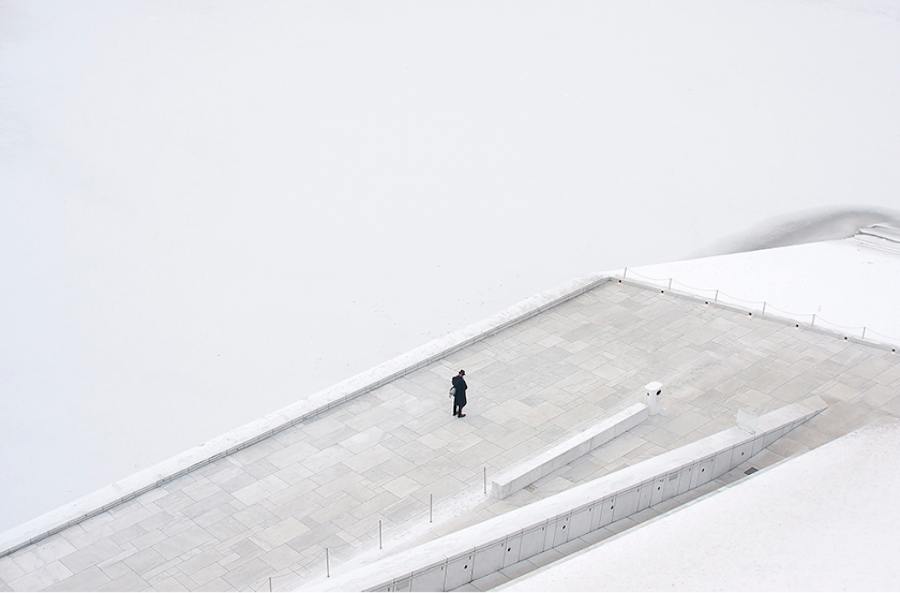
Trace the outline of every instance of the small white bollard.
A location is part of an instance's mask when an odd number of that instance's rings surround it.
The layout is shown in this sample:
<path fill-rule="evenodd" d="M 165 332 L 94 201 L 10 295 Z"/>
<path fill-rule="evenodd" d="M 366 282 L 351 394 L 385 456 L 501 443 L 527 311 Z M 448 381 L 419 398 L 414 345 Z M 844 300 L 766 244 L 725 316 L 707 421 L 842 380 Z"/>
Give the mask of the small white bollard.
<path fill-rule="evenodd" d="M 662 383 L 658 382 L 652 382 L 645 385 L 646 395 L 646 402 L 648 409 L 650 415 L 655 415 L 659 413 L 659 401 L 661 393 Z"/>

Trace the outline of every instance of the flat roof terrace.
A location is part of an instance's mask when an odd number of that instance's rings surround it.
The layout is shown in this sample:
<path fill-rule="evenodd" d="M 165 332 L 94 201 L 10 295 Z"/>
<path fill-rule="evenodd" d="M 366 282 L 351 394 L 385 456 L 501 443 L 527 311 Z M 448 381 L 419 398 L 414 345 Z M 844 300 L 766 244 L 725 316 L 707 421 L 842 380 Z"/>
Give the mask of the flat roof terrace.
<path fill-rule="evenodd" d="M 669 294 L 636 283 L 611 281 L 318 416 L 208 465 L 0 560 L 0 590 L 261 590 L 272 576 L 275 589 L 295 587 L 325 574 L 325 550 L 328 546 L 332 571 L 434 538 L 732 426 L 738 409 L 761 414 L 817 394 L 830 408 L 750 460 L 757 468 L 804 451 L 886 416 L 900 416 L 900 359 L 896 353 L 794 325 Z M 500 501 L 483 494 L 484 477 L 523 460 L 564 437 L 642 400 L 642 385 L 655 380 L 664 383 L 661 413 L 557 472 Z M 464 420 L 450 416 L 449 380 L 462 367 L 467 371 L 469 399 Z M 688 498 L 644 511 L 648 519 Z M 624 519 L 606 534 L 635 525 L 634 519 Z M 384 528 L 384 550 L 379 550 L 379 520 Z M 434 496 L 434 522 L 429 524 L 429 503 Z M 743 467 L 726 478 L 743 476 Z"/>

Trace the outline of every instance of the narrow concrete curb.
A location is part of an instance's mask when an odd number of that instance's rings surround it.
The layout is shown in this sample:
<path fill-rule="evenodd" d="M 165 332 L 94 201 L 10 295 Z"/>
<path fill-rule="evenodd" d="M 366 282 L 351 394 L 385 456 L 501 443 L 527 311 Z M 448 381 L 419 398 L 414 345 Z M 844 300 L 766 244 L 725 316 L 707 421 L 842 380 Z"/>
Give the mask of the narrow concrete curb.
<path fill-rule="evenodd" d="M 313 418 L 437 361 L 468 346 L 614 280 L 616 272 L 585 275 L 526 299 L 479 322 L 435 340 L 306 398 L 148 468 L 0 534 L 0 558 L 6 556 L 90 518 L 100 514 L 217 460 L 263 440 L 281 431 Z"/>

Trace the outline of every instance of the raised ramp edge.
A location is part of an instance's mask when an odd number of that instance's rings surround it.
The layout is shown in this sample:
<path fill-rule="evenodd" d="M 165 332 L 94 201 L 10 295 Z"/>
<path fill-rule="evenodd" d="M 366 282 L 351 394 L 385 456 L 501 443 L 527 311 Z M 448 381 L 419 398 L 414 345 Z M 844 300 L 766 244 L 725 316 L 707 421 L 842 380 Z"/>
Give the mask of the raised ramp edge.
<path fill-rule="evenodd" d="M 312 582 L 302 591 L 448 591 L 555 547 L 704 484 L 726 473 L 825 409 L 828 405 L 816 397 L 778 409 L 760 417 L 757 432 L 751 435 L 736 426 L 539 501 L 358 568 L 342 575 Z"/>
<path fill-rule="evenodd" d="M 545 450 L 495 475 L 492 479 L 492 495 L 499 499 L 503 499 L 515 492 L 586 454 L 638 425 L 649 417 L 649 410 L 647 404 L 637 403 L 589 428 L 561 441 Z"/>

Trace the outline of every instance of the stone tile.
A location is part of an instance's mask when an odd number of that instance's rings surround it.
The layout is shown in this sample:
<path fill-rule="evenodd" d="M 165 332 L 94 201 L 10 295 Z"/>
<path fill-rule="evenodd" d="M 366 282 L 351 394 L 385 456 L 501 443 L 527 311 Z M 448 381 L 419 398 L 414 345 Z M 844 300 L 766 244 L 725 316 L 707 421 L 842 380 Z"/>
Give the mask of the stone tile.
<path fill-rule="evenodd" d="M 131 556 L 122 562 L 137 574 L 142 574 L 161 565 L 166 563 L 167 559 L 158 552 L 151 548 L 147 548 Z"/>
<path fill-rule="evenodd" d="M 175 565 L 178 570 L 185 574 L 191 575 L 200 571 L 216 563 L 226 556 L 220 551 L 213 548 L 204 551 L 179 564 Z"/>
<path fill-rule="evenodd" d="M 168 533 L 170 529 L 170 526 L 178 520 L 167 512 L 160 510 L 153 515 L 139 522 L 138 525 L 148 533 L 157 530 L 164 533 Z"/>
<path fill-rule="evenodd" d="M 233 518 L 240 522 L 248 528 L 254 527 L 268 520 L 275 518 L 275 515 L 270 511 L 258 505 L 255 505 L 239 511 L 233 515 Z"/>
<path fill-rule="evenodd" d="M 253 541 L 259 545 L 265 550 L 271 550 L 278 547 L 308 531 L 308 527 L 293 517 L 289 517 L 257 533 L 252 537 Z"/>
<path fill-rule="evenodd" d="M 262 479 L 276 472 L 281 468 L 271 463 L 267 459 L 262 458 L 244 466 L 243 468 L 246 473 L 256 479 Z"/>
<path fill-rule="evenodd" d="M 176 579 L 172 577 L 163 577 L 158 579 L 149 581 L 153 590 L 160 591 L 172 591 L 177 592 L 184 591 L 188 591 L 189 589 Z"/>
<path fill-rule="evenodd" d="M 72 576 L 58 581 L 44 589 L 48 591 L 91 591 L 100 590 L 103 586 L 111 581 L 98 567 L 90 567 L 82 571 L 78 572 Z"/>
<path fill-rule="evenodd" d="M 289 484 L 272 475 L 268 475 L 233 493 L 234 498 L 240 501 L 246 505 L 252 505 L 276 493 L 289 487 Z"/>
<path fill-rule="evenodd" d="M 272 567 L 273 571 L 279 572 L 299 562 L 302 557 L 302 555 L 291 547 L 285 544 L 272 549 L 258 557 L 267 564 Z"/>
<path fill-rule="evenodd" d="M 342 492 L 349 494 L 358 500 L 366 500 L 374 496 L 374 491 L 368 487 L 362 485 L 365 480 L 360 474 L 348 471 L 345 475 L 334 480 L 316 489 L 315 493 L 326 499 L 336 495 Z"/>
<path fill-rule="evenodd" d="M 0 580 L 9 583 L 25 575 L 27 571 L 23 569 L 17 564 L 15 562 L 11 556 L 7 556 L 3 557 L 0 557 Z"/>
<path fill-rule="evenodd" d="M 213 537 L 221 541 L 232 538 L 246 532 L 251 527 L 232 516 L 231 516 L 204 527 L 205 530 Z"/>
<path fill-rule="evenodd" d="M 228 504 L 235 499 L 231 494 L 220 489 L 200 501 L 181 510 L 181 514 L 188 519 L 196 519 L 215 509 L 232 508 Z"/>
<path fill-rule="evenodd" d="M 145 580 L 132 572 L 129 572 L 118 577 L 99 587 L 97 591 L 142 591 L 146 589 L 150 586 Z"/>
<path fill-rule="evenodd" d="M 397 497 L 402 498 L 413 493 L 421 488 L 421 484 L 406 476 L 402 476 L 391 481 L 384 485 L 385 490 L 391 493 Z"/>
<path fill-rule="evenodd" d="M 227 572 L 223 566 L 217 562 L 213 562 L 203 568 L 192 570 L 188 573 L 195 582 L 199 585 L 198 590 L 203 590 L 203 586 L 208 586 L 209 583 L 214 583 L 218 581 L 225 582 L 218 578 Z M 229 587 L 225 584 L 224 589 L 207 588 L 206 590 L 224 590 Z"/>
<path fill-rule="evenodd" d="M 89 546 L 62 557 L 60 560 L 72 573 L 77 574 L 87 569 L 113 557 L 122 552 L 122 548 L 108 539 L 102 539 L 97 542 Z"/>
<path fill-rule="evenodd" d="M 124 560 L 138 553 L 136 550 L 127 550 L 118 556 L 99 564 L 98 567 L 111 579 L 115 580 L 123 576 L 133 573 L 132 569 L 125 564 L 124 565 Z"/>
<path fill-rule="evenodd" d="M 364 518 L 381 512 L 385 509 L 396 503 L 400 498 L 387 490 L 375 495 L 375 497 L 365 502 L 359 504 L 355 506 L 348 511 L 350 515 L 360 520 Z"/>
<path fill-rule="evenodd" d="M 343 463 L 352 470 L 359 473 L 364 472 L 388 460 L 397 454 L 378 443 L 344 460 Z"/>
<path fill-rule="evenodd" d="M 226 591 L 231 589 L 231 585 L 227 582 L 221 578 L 215 578 L 200 586 L 195 590 L 200 591 L 209 591 L 213 592 L 220 591 Z"/>
<path fill-rule="evenodd" d="M 199 548 L 205 543 L 212 541 L 213 537 L 206 531 L 198 526 L 194 526 L 152 546 L 152 549 L 156 551 L 167 560 L 172 560 L 193 549 Z"/>
<path fill-rule="evenodd" d="M 58 561 L 54 561 L 31 571 L 17 579 L 8 582 L 11 589 L 15 591 L 32 591 L 41 590 L 54 584 L 55 583 L 73 576 L 73 572 Z"/>

